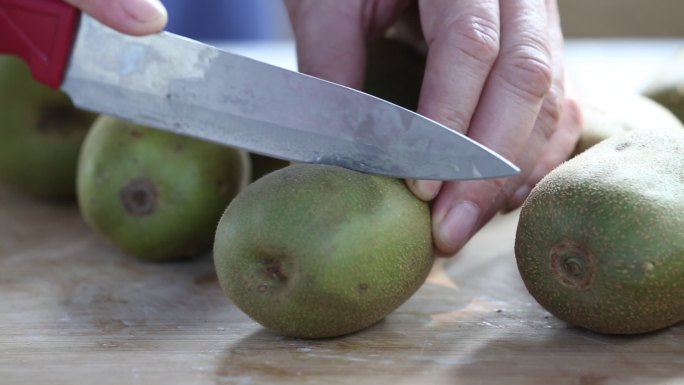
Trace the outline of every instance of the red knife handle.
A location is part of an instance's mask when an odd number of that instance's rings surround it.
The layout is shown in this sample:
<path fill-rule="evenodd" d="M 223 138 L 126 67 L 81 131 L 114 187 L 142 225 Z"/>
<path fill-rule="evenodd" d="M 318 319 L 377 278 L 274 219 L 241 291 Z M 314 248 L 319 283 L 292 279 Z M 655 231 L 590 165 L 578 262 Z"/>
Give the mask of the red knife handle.
<path fill-rule="evenodd" d="M 29 66 L 34 77 L 39 81 L 54 88 L 60 88 L 68 62 L 71 49 L 78 27 L 80 13 L 77 9 L 61 0 L 0 0 L 0 54 L 14 54 L 22 58 Z"/>

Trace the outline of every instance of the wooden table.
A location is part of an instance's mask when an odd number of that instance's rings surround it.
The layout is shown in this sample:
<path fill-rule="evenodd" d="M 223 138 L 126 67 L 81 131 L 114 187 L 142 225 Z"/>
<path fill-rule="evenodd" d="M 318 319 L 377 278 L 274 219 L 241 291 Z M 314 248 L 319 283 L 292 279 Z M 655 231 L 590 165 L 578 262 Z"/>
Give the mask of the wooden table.
<path fill-rule="evenodd" d="M 209 255 L 189 262 L 162 264 L 144 263 L 124 254 L 87 228 L 75 206 L 41 203 L 0 188 L 0 383 L 5 384 L 255 384 L 370 384 L 381 383 L 408 384 L 646 384 L 684 383 L 684 329 L 679 326 L 657 333 L 634 337 L 608 337 L 569 327 L 545 312 L 526 292 L 517 273 L 512 249 L 518 212 L 496 217 L 457 257 L 439 260 L 426 284 L 411 299 L 380 323 L 357 334 L 330 340 L 300 340 L 281 337 L 261 328 L 241 313 L 221 294 Z"/>
<path fill-rule="evenodd" d="M 231 304 L 218 287 L 210 255 L 188 262 L 160 264 L 145 263 L 126 255 L 85 226 L 75 205 L 58 205 L 37 201 L 0 188 L 0 384 L 96 384 L 100 385 L 143 384 L 147 385 L 230 384 L 525 384 L 684 384 L 684 329 L 679 325 L 657 333 L 630 337 L 603 336 L 567 326 L 543 310 L 527 293 L 516 270 L 513 248 L 518 212 L 496 217 L 456 257 L 439 260 L 425 285 L 407 302 L 381 322 L 361 332 L 341 338 L 326 340 L 300 340 L 281 337 L 258 326 Z"/>

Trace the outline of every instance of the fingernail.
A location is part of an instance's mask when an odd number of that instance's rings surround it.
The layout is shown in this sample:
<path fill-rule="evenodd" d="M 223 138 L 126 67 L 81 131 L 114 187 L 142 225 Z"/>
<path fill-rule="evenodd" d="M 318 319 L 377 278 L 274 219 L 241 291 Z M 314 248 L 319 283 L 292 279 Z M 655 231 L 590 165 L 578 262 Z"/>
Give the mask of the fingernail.
<path fill-rule="evenodd" d="M 146 23 L 157 20 L 166 16 L 167 12 L 165 8 L 161 2 L 157 0 L 122 0 L 121 5 L 125 12 L 127 13 L 137 21 L 142 23 Z"/>
<path fill-rule="evenodd" d="M 430 201 L 436 197 L 441 187 L 442 182 L 433 180 L 411 180 L 410 184 L 415 195 L 420 199 L 426 201 Z"/>
<path fill-rule="evenodd" d="M 471 202 L 461 202 L 450 210 L 440 225 L 439 235 L 441 243 L 446 246 L 451 250 L 456 251 L 460 249 L 467 241 L 474 230 L 479 220 L 480 210 L 478 206 Z"/>

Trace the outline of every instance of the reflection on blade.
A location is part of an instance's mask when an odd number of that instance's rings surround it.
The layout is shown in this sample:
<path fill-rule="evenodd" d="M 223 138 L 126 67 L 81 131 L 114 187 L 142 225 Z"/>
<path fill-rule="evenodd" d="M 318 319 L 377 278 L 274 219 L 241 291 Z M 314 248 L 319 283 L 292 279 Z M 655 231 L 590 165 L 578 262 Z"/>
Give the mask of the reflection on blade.
<path fill-rule="evenodd" d="M 226 52 L 214 47 L 168 33 L 144 37 L 133 37 L 119 34 L 84 15 L 63 88 L 78 106 L 165 130 L 241 148 L 253 152 L 294 161 L 333 164 L 364 172 L 407 178 L 448 180 L 489 178 L 515 175 L 517 168 L 497 154 L 433 121 L 385 101 L 349 88 Z"/>

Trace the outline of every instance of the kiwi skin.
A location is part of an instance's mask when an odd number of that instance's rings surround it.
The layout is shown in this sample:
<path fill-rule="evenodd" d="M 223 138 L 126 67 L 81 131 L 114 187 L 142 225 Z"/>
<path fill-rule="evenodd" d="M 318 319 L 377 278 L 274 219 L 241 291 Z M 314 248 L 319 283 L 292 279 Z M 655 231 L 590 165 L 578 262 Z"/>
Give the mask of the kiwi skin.
<path fill-rule="evenodd" d="M 684 216 L 680 215 L 684 208 L 684 129 L 638 129 L 616 135 L 597 144 L 558 167 L 539 182 L 522 206 L 515 241 L 515 254 L 519 271 L 528 291 L 545 309 L 564 321 L 599 333 L 618 334 L 634 334 L 659 330 L 684 320 Z"/>
<path fill-rule="evenodd" d="M 339 336 L 361 330 L 379 321 L 407 300 L 424 282 L 430 270 L 434 257 L 432 246 L 430 214 L 427 203 L 416 199 L 402 181 L 393 178 L 374 176 L 333 166 L 305 164 L 296 164 L 267 174 L 243 190 L 230 204 L 219 222 L 214 243 L 214 260 L 219 281 L 224 291 L 237 307 L 263 326 L 282 335 L 304 338 L 322 338 Z"/>
<path fill-rule="evenodd" d="M 76 108 L 66 94 L 61 91 L 47 87 L 34 80 L 27 65 L 17 57 L 6 55 L 0 55 L 0 184 L 22 194 L 46 201 L 72 203 L 76 201 L 76 170 L 80 148 L 89 128 L 98 115 Z"/>
<path fill-rule="evenodd" d="M 618 133 L 641 128 L 648 129 L 652 127 L 658 129 L 662 128 L 669 129 L 673 128 L 684 129 L 682 122 L 671 112 L 663 106 L 644 96 L 636 94 L 616 95 L 609 98 L 583 98 L 578 101 L 582 114 L 582 133 L 574 151 L 573 156 L 582 152 L 594 145 Z"/>
<path fill-rule="evenodd" d="M 83 217 L 90 227 L 107 238 L 128 254 L 150 261 L 167 261 L 197 256 L 211 249 L 215 227 L 226 206 L 248 182 L 250 177 L 249 158 L 246 152 L 212 143 L 159 130 L 104 115 L 98 118 L 85 139 L 80 156 L 77 179 L 78 204 Z"/>

